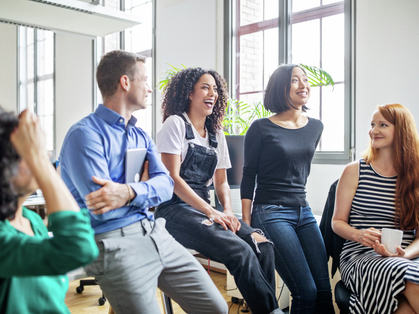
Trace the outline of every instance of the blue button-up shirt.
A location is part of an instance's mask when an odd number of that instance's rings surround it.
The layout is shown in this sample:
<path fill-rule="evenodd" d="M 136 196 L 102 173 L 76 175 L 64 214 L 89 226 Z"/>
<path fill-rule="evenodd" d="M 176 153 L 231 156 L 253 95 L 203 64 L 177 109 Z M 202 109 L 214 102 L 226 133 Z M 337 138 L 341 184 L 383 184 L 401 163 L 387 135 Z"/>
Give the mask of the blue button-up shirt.
<path fill-rule="evenodd" d="M 72 126 L 65 137 L 59 158 L 62 178 L 81 208 L 86 208 L 85 196 L 102 187 L 92 181 L 92 176 L 123 184 L 125 183 L 125 153 L 127 149 L 138 148 L 147 148 L 147 159 L 149 163 L 149 181 L 129 184 L 137 194 L 129 206 L 124 206 L 99 215 L 90 213 L 92 226 L 97 234 L 102 233 L 126 226 L 145 218 L 152 219 L 152 215 L 148 212 L 148 208 L 169 200 L 172 196 L 174 183 L 158 155 L 153 141 L 142 129 L 135 127 L 136 119 L 132 116 L 126 127 L 124 118 L 117 113 L 100 104 L 96 111 L 78 122 Z"/>

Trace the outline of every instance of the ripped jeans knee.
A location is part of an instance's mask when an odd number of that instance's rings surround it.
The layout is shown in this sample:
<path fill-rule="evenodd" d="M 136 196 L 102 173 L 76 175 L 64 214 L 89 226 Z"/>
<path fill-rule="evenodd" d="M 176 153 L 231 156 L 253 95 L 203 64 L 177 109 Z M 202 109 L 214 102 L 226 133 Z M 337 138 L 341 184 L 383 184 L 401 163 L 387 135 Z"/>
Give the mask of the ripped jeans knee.
<path fill-rule="evenodd" d="M 266 242 L 271 244 L 272 245 L 274 244 L 264 236 L 263 232 L 259 229 L 255 229 L 255 231 L 250 235 L 252 239 L 252 241 L 256 248 L 257 253 L 261 253 L 260 248 L 259 250 L 259 245 Z"/>
<path fill-rule="evenodd" d="M 212 226 L 214 224 L 214 220 L 211 218 L 206 218 L 208 219 L 204 219 L 201 221 L 201 225 L 202 224 L 206 226 Z"/>

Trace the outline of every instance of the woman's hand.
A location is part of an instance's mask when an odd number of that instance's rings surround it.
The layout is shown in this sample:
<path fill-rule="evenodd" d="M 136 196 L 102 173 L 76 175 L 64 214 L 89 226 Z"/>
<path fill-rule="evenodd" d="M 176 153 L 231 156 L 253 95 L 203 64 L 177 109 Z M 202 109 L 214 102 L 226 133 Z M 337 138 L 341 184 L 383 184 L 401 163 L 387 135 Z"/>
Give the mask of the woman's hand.
<path fill-rule="evenodd" d="M 214 222 L 219 224 L 226 230 L 230 229 L 231 231 L 235 233 L 238 229 L 237 230 L 237 225 L 235 222 L 235 218 L 239 224 L 240 224 L 235 216 L 234 217 L 234 218 L 230 215 L 217 211 L 213 211 L 211 214 L 207 215 L 208 218 Z"/>
<path fill-rule="evenodd" d="M 38 118 L 35 114 L 30 111 L 26 109 L 20 115 L 19 119 L 19 123 L 17 127 L 12 133 L 10 139 L 18 154 L 30 164 L 34 156 L 41 156 L 47 158 L 45 135 L 40 125 Z"/>
<path fill-rule="evenodd" d="M 234 214 L 232 210 L 224 210 L 224 212 L 223 212 L 230 220 L 231 224 L 233 228 L 233 229 L 231 228 L 229 229 L 235 233 L 241 228 L 241 224 L 237 217 Z"/>
<path fill-rule="evenodd" d="M 365 229 L 359 230 L 359 233 L 356 239 L 356 241 L 364 246 L 370 247 L 374 247 L 375 246 L 377 240 L 379 244 L 381 240 L 381 232 L 378 230 L 374 228 L 367 228 L 369 229 Z"/>
<path fill-rule="evenodd" d="M 374 249 L 376 253 L 384 257 L 404 257 L 405 253 L 405 251 L 400 247 L 401 246 L 397 247 L 397 253 L 392 253 L 387 250 L 386 247 L 377 240 L 376 240 L 373 246 Z"/>

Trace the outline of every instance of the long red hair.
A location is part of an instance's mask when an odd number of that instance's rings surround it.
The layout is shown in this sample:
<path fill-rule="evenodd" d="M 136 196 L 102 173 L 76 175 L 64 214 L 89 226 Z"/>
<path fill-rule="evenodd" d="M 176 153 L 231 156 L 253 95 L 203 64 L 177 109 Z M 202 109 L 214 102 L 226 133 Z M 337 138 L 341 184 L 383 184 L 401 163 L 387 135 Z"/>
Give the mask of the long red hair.
<path fill-rule="evenodd" d="M 394 167 L 398 174 L 396 186 L 396 225 L 402 229 L 406 230 L 411 229 L 417 229 L 419 225 L 419 138 L 415 122 L 412 114 L 407 108 L 399 104 L 388 104 L 377 106 L 378 110 L 386 120 L 395 126 L 393 146 L 393 159 Z M 370 142 L 369 148 L 364 152 L 363 157 L 367 164 L 372 162 L 377 156 L 379 150 L 372 147 L 372 142 Z"/>

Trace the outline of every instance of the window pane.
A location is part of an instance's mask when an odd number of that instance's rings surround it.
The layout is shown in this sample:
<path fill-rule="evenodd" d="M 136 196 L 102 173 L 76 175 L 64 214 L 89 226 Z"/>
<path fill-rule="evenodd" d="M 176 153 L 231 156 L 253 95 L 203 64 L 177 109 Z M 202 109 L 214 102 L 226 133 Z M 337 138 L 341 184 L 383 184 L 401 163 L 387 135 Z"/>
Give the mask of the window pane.
<path fill-rule="evenodd" d="M 278 66 L 278 28 L 274 28 L 264 32 L 264 78 L 263 87 L 266 88 L 269 78 L 273 72 Z"/>
<path fill-rule="evenodd" d="M 38 30 L 37 33 L 37 65 L 38 77 L 48 74 L 52 74 L 54 65 L 54 46 L 53 48 L 54 40 L 53 42 L 54 37 L 53 32 L 47 31 Z"/>
<path fill-rule="evenodd" d="M 114 33 L 103 37 L 103 54 L 115 50 L 120 49 L 120 33 Z"/>
<path fill-rule="evenodd" d="M 292 3 L 292 12 L 297 12 L 309 9 L 320 6 L 320 0 L 293 0 Z"/>
<path fill-rule="evenodd" d="M 242 95 L 240 97 L 240 101 L 242 101 L 243 105 L 247 105 L 252 106 L 253 109 L 255 105 L 257 105 L 262 106 L 263 100 L 263 93 L 261 92 L 259 93 L 250 94 Z M 243 112 L 243 111 L 252 110 L 252 109 L 243 110 L 242 108 L 240 115 L 241 118 L 249 122 L 249 127 L 254 120 L 250 121 L 249 117 L 252 114 Z M 240 129 L 236 130 L 237 134 L 240 134 L 243 130 L 239 128 Z"/>
<path fill-rule="evenodd" d="M 34 83 L 32 82 L 33 83 L 29 83 L 28 82 L 26 91 L 27 93 L 27 97 L 26 102 L 21 105 L 19 109 L 23 110 L 27 108 L 33 111 L 35 111 L 35 106 L 34 97 L 35 99 L 34 92 Z"/>
<path fill-rule="evenodd" d="M 312 66 L 320 67 L 320 20 L 318 19 L 313 20 L 292 25 L 292 63 L 301 63 Z"/>
<path fill-rule="evenodd" d="M 153 70 L 153 57 L 152 59 L 151 57 L 146 59 L 146 63 L 145 64 L 147 71 L 148 78 L 147 81 L 149 87 L 152 88 L 153 76 L 152 78 Z M 152 105 L 152 98 L 151 94 L 150 94 L 147 99 L 147 105 Z"/>
<path fill-rule="evenodd" d="M 145 4 L 151 3 L 153 1 L 151 0 L 125 0 L 125 9 L 126 11 L 131 9 L 131 8 L 139 6 Z"/>
<path fill-rule="evenodd" d="M 263 41 L 263 32 L 259 32 L 255 33 L 249 34 L 240 37 L 240 72 L 239 85 L 240 93 L 246 92 L 257 91 L 262 91 L 263 85 Z"/>
<path fill-rule="evenodd" d="M 344 33 L 344 14 L 339 14 L 332 16 L 323 19 L 322 32 L 323 30 L 322 43 L 322 68 L 330 74 L 336 82 L 344 80 Z"/>
<path fill-rule="evenodd" d="M 38 81 L 38 87 L 37 94 L 38 98 L 37 105 L 37 114 L 40 116 L 53 115 L 54 113 L 54 98 L 53 83 L 53 79 L 50 79 L 46 80 Z"/>
<path fill-rule="evenodd" d="M 117 10 L 121 9 L 120 8 L 120 0 L 103 0 L 103 6 Z"/>
<path fill-rule="evenodd" d="M 54 150 L 54 142 L 53 123 L 53 116 L 40 116 L 39 118 L 41 126 L 44 131 L 46 135 L 46 149 L 51 151 Z"/>
<path fill-rule="evenodd" d="M 250 24 L 257 22 L 263 21 L 263 0 L 241 0 L 240 3 L 240 26 L 242 26 Z"/>
<path fill-rule="evenodd" d="M 128 10 L 126 11 L 132 14 L 141 17 L 142 23 L 125 31 L 125 37 L 126 43 L 125 49 L 129 51 L 136 52 L 140 52 L 152 49 L 152 34 L 153 36 L 152 27 L 152 13 L 153 9 L 152 2 L 148 2 L 148 3 L 134 7 L 132 10 Z"/>
<path fill-rule="evenodd" d="M 151 136 L 152 132 L 152 107 L 150 104 L 146 109 L 142 110 L 138 110 L 134 112 L 133 111 L 133 116 L 137 118 L 137 121 L 136 126 L 139 127 L 145 131 Z"/>
<path fill-rule="evenodd" d="M 325 5 L 334 3 L 343 2 L 342 0 L 322 0 L 322 5 Z"/>
<path fill-rule="evenodd" d="M 270 20 L 268 19 L 278 18 L 279 12 L 279 1 L 277 0 L 265 0 L 265 6 L 264 11 L 265 17 L 264 15 L 264 20 Z"/>
<path fill-rule="evenodd" d="M 344 84 L 336 84 L 332 92 L 332 87 L 322 87 L 322 121 L 324 125 L 324 129 L 322 137 L 322 151 L 343 151 L 344 149 L 344 109 Z"/>
<path fill-rule="evenodd" d="M 34 29 L 32 28 L 27 27 L 26 30 L 26 58 L 27 56 L 26 65 L 27 70 L 26 73 L 26 79 L 33 79 L 34 77 Z"/>
<path fill-rule="evenodd" d="M 309 101 L 308 100 L 307 107 L 310 108 L 306 111 L 307 116 L 318 119 L 322 119 L 320 117 L 320 87 L 312 87 L 311 89 Z"/>

